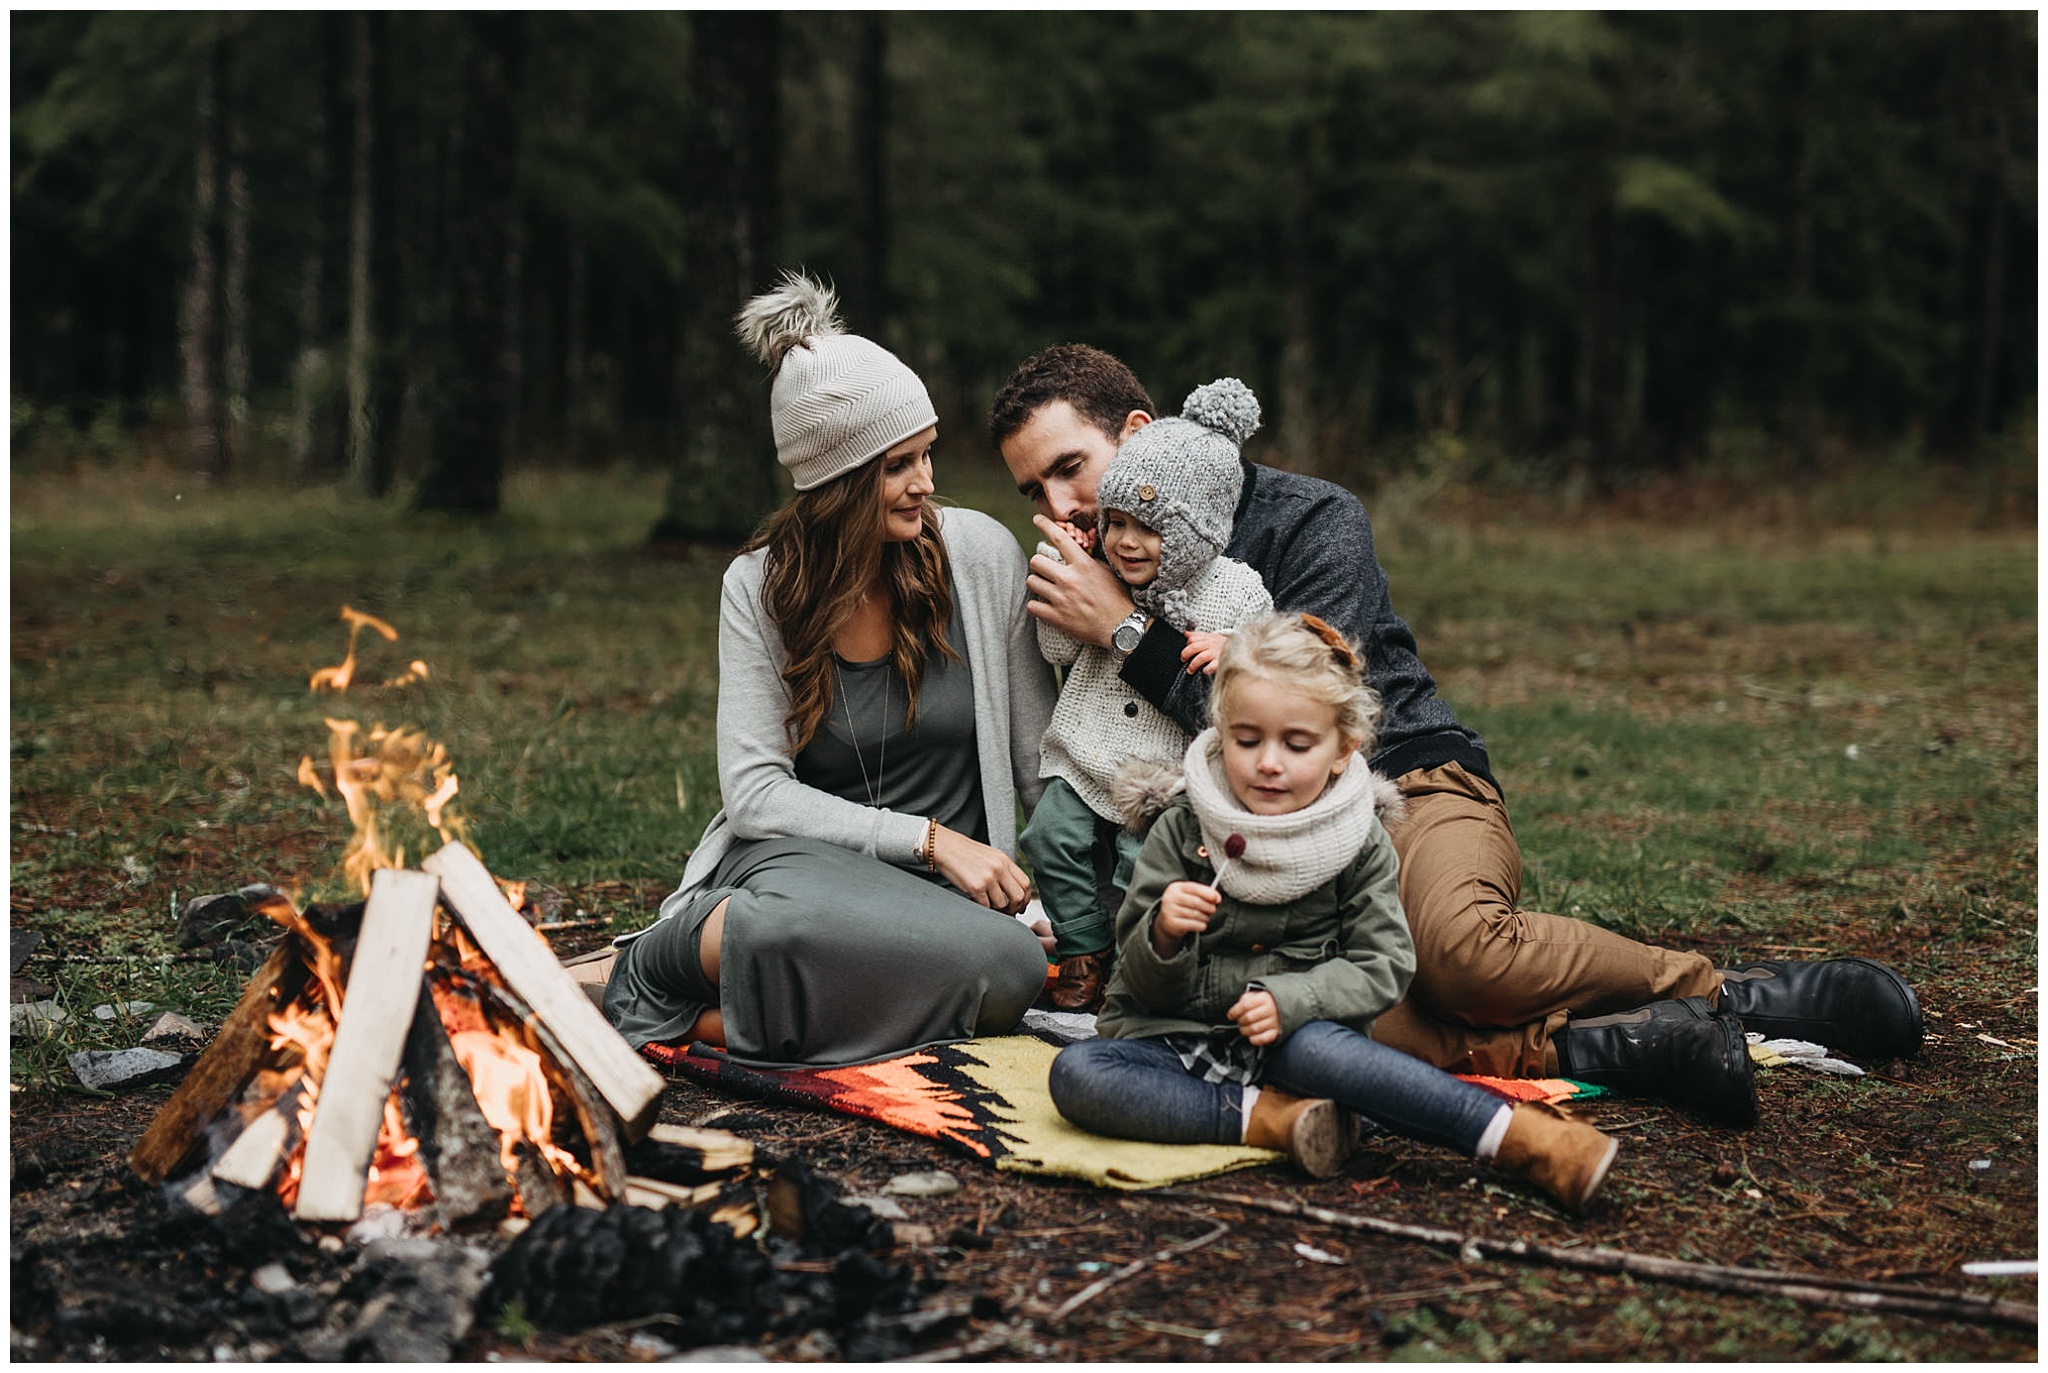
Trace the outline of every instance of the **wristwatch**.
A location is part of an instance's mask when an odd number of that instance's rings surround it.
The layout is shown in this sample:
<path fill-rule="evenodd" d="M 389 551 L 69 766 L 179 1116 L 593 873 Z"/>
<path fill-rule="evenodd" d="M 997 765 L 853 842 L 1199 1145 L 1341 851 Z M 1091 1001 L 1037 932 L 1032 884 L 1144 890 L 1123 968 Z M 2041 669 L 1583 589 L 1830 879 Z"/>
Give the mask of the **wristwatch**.
<path fill-rule="evenodd" d="M 1127 655 L 1138 646 L 1150 622 L 1150 617 L 1141 609 L 1135 609 L 1112 630 L 1111 647 L 1120 654 Z"/>

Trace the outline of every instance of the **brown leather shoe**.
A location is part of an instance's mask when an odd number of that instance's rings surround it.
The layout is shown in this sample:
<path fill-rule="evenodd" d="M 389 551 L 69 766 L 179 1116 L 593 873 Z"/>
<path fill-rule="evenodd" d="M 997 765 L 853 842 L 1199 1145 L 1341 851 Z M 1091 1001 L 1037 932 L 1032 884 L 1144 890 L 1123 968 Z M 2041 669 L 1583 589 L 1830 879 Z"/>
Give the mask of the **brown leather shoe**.
<path fill-rule="evenodd" d="M 1045 1000 L 1057 1011 L 1093 1014 L 1099 1011 L 1103 1003 L 1114 958 L 1114 948 L 1106 948 L 1093 953 L 1072 956 L 1060 961 L 1056 979 L 1045 995 Z"/>
<path fill-rule="evenodd" d="M 1303 1099 L 1270 1087 L 1264 1087 L 1255 1101 L 1245 1130 L 1244 1141 L 1249 1146 L 1282 1151 L 1311 1178 L 1327 1178 L 1339 1171 L 1358 1145 L 1357 1118 L 1330 1099 Z"/>
<path fill-rule="evenodd" d="M 1619 1142 L 1589 1125 L 1569 1119 L 1550 1106 L 1540 1103 L 1515 1104 L 1505 1135 L 1493 1160 L 1495 1167 L 1532 1183 L 1574 1214 L 1585 1214 L 1600 1190 L 1617 1155 Z"/>

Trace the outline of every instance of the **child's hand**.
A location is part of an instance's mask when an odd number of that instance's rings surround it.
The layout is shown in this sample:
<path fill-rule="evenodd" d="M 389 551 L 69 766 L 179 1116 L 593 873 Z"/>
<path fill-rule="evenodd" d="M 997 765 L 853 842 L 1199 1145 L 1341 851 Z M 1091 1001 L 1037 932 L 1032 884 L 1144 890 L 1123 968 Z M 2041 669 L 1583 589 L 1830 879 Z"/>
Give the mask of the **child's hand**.
<path fill-rule="evenodd" d="M 1187 644 L 1181 655 L 1189 676 L 1199 671 L 1213 675 L 1216 669 L 1216 663 L 1222 649 L 1229 639 L 1228 633 L 1190 630 L 1186 635 Z"/>
<path fill-rule="evenodd" d="M 1277 1042 L 1280 1036 L 1281 1022 L 1277 1003 L 1271 993 L 1263 989 L 1247 989 L 1229 1011 L 1228 1016 L 1238 1027 L 1241 1034 L 1254 1046 L 1266 1046 Z"/>
<path fill-rule="evenodd" d="M 1162 895 L 1160 906 L 1152 921 L 1151 939 L 1155 952 L 1162 958 L 1171 958 L 1185 938 L 1205 931 L 1220 902 L 1220 893 L 1205 884 L 1182 880 L 1168 884 Z"/>
<path fill-rule="evenodd" d="M 1097 536 L 1097 528 L 1090 526 L 1085 528 L 1068 521 L 1055 521 L 1054 523 L 1085 552 L 1093 553 Z"/>

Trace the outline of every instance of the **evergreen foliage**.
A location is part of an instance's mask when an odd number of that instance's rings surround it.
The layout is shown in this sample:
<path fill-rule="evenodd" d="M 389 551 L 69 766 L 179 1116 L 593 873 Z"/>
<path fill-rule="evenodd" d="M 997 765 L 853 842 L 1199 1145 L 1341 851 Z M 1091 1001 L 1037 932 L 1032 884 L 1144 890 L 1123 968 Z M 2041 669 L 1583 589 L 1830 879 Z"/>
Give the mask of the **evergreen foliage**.
<path fill-rule="evenodd" d="M 428 505 L 489 512 L 506 463 L 661 462 L 676 474 L 662 526 L 693 538 L 738 538 L 775 491 L 760 372 L 740 360 L 726 324 L 736 303 L 796 265 L 840 284 L 853 328 L 887 342 L 928 379 L 954 444 L 971 444 L 992 389 L 1031 350 L 1075 338 L 1121 353 L 1162 397 L 1226 372 L 1251 382 L 1275 417 L 1261 457 L 1360 484 L 1426 455 L 1497 453 L 1599 486 L 1742 451 L 1791 476 L 1837 452 L 1901 448 L 1986 463 L 2030 441 L 2036 370 L 2036 17 L 2030 12 L 794 13 L 777 17 L 634 12 L 480 15 L 44 11 L 13 15 L 13 435 L 18 456 L 47 434 L 157 427 L 184 460 L 219 470 L 329 477 L 342 465 L 354 226 L 367 222 L 363 420 L 382 443 L 358 478 L 380 490 L 395 472 Z M 713 472 L 731 479 L 715 510 L 700 499 Z"/>

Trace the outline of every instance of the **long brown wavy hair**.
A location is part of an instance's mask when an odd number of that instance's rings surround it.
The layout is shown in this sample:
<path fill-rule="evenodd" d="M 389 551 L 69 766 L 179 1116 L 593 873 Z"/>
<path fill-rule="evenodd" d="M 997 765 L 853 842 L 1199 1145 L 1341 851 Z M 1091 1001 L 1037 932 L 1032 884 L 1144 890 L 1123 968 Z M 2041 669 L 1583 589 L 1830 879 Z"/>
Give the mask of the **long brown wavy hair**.
<path fill-rule="evenodd" d="M 944 634 L 954 609 L 947 554 L 933 503 L 925 502 L 920 533 L 908 542 L 887 541 L 880 492 L 885 462 L 878 458 L 847 474 L 797 496 L 771 515 L 747 547 L 766 549 L 764 588 L 767 611 L 783 637 L 788 659 L 782 674 L 793 699 L 785 724 L 792 755 L 807 747 L 834 703 L 833 640 L 879 577 L 890 597 L 893 664 L 908 686 L 905 728 L 913 726 L 929 642 L 953 663 L 965 661 Z"/>

